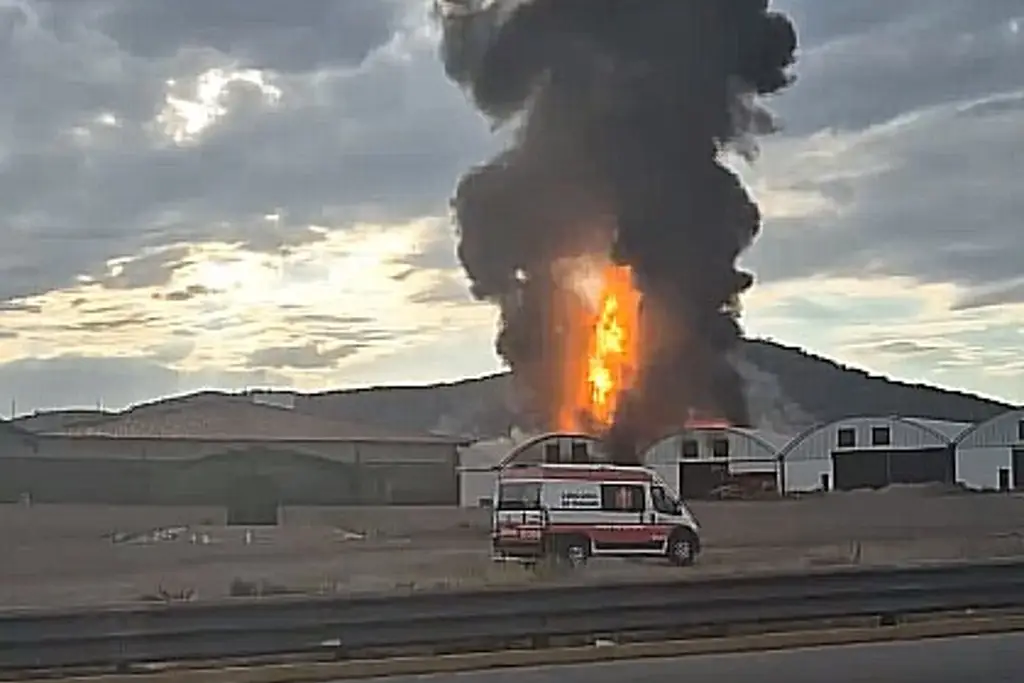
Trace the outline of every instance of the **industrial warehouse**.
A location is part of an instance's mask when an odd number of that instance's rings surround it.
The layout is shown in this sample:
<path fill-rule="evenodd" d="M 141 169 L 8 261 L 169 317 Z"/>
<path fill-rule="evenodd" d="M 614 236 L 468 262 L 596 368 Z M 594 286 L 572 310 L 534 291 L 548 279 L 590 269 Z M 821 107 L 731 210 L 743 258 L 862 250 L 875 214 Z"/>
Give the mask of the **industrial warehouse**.
<path fill-rule="evenodd" d="M 289 403 L 260 395 L 201 394 L 145 405 L 101 418 L 54 421 L 52 415 L 24 421 L 35 429 L 0 422 L 0 500 L 12 501 L 28 496 L 37 501 L 124 504 L 223 504 L 242 490 L 288 505 L 456 505 L 476 507 L 489 505 L 497 473 L 509 466 L 546 462 L 597 463 L 610 461 L 599 439 L 585 433 L 533 434 L 514 432 L 500 439 L 480 440 L 432 434 L 399 434 L 300 412 Z M 978 423 L 895 416 L 857 416 L 826 423 L 795 434 L 722 426 L 700 426 L 664 438 L 647 448 L 641 459 L 688 499 L 755 498 L 931 483 L 980 490 L 1024 490 L 1024 409 L 1014 409 Z"/>
<path fill-rule="evenodd" d="M 0 425 L 0 501 L 27 499 L 39 502 L 128 504 L 226 505 L 243 495 L 283 505 L 451 505 L 458 499 L 458 446 L 467 443 L 462 439 L 422 434 L 395 434 L 301 413 L 261 395 L 229 395 L 210 392 L 141 406 L 121 414 L 62 425 L 46 425 L 42 431 L 29 431 L 7 422 Z"/>
<path fill-rule="evenodd" d="M 979 423 L 959 422 L 900 416 L 852 417 L 816 426 L 791 436 L 763 430 L 729 427 L 699 427 L 662 439 L 646 450 L 641 459 L 687 498 L 755 497 L 765 494 L 781 495 L 887 487 L 892 485 L 935 484 L 994 491 L 1024 490 L 1024 409 L 1014 409 Z M 477 443 L 461 449 L 460 504 L 474 506 L 489 503 L 497 473 L 510 466 L 543 462 L 596 463 L 609 461 L 597 438 L 581 434 L 551 434 L 526 438 L 512 437 Z"/>

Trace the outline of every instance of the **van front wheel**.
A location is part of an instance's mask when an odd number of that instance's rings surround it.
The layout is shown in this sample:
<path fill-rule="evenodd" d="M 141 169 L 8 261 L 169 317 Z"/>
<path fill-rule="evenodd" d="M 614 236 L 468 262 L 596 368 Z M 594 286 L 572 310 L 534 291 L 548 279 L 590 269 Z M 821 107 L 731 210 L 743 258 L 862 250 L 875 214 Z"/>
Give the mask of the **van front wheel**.
<path fill-rule="evenodd" d="M 690 566 L 695 562 L 697 549 L 697 541 L 693 533 L 688 530 L 678 530 L 670 536 L 668 543 L 667 552 L 669 561 L 676 566 Z"/>

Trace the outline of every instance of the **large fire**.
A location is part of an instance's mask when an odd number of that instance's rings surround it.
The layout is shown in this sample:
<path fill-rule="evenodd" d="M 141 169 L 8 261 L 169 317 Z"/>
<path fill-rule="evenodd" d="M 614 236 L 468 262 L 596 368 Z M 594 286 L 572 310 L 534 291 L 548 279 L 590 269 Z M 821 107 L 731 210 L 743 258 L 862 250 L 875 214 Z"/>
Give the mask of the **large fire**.
<path fill-rule="evenodd" d="M 588 391 L 586 411 L 598 427 L 606 427 L 610 425 L 615 414 L 621 392 L 632 386 L 638 358 L 639 308 L 640 298 L 632 283 L 632 274 L 629 268 L 624 266 L 608 266 L 603 273 L 603 286 L 596 316 L 588 328 L 589 336 L 586 384 Z"/>
<path fill-rule="evenodd" d="M 562 351 L 565 371 L 563 376 L 562 405 L 559 412 L 558 427 L 564 431 L 602 431 L 611 425 L 623 393 L 634 385 L 640 350 L 640 294 L 634 285 L 632 271 L 626 266 L 606 264 L 595 271 L 596 279 L 590 292 L 580 292 L 587 287 L 574 289 L 575 304 L 563 307 L 563 324 L 570 326 Z"/>

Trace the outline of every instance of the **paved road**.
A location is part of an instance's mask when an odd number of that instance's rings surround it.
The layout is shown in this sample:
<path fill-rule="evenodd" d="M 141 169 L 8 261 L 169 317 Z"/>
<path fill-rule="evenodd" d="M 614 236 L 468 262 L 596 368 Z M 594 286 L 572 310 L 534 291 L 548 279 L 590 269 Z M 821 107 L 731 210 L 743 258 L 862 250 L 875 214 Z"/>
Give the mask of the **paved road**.
<path fill-rule="evenodd" d="M 649 660 L 551 668 L 501 670 L 488 672 L 374 679 L 378 683 L 677 683 L 887 683 L 962 683 L 973 681 L 988 683 L 1021 683 L 1024 679 L 1024 633 L 1007 635 L 928 640 L 898 643 L 818 648 L 753 654 L 704 656 L 670 660 Z"/>

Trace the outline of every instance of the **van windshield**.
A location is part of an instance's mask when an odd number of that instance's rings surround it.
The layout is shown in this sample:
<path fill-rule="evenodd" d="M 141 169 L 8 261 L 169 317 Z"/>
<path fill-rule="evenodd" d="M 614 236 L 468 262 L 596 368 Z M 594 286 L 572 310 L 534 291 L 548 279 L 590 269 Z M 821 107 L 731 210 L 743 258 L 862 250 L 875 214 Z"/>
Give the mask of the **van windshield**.
<path fill-rule="evenodd" d="M 496 509 L 503 510 L 535 510 L 540 508 L 541 487 L 539 483 L 533 482 L 512 482 L 500 484 L 499 495 Z"/>
<path fill-rule="evenodd" d="M 676 515 L 680 506 L 679 502 L 663 487 L 656 485 L 651 488 L 651 495 L 654 508 L 660 513 L 670 515 Z"/>

